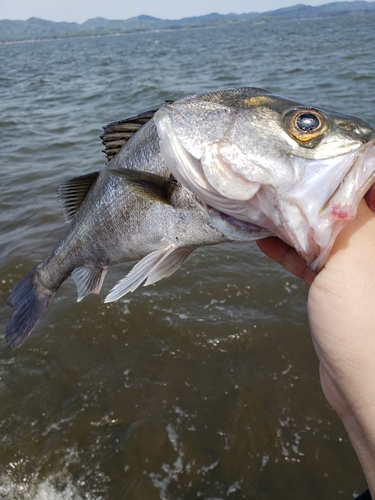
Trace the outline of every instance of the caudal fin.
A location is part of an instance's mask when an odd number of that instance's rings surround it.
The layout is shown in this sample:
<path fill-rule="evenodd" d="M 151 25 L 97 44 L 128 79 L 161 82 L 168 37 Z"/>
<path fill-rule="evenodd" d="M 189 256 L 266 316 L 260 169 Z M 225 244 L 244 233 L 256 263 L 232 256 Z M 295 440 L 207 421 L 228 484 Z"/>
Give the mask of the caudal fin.
<path fill-rule="evenodd" d="M 37 265 L 19 282 L 15 285 L 9 298 L 8 303 L 14 310 L 6 331 L 6 339 L 12 349 L 17 348 L 26 340 L 33 330 L 47 308 L 55 293 L 46 288 L 40 283 L 37 272 Z"/>

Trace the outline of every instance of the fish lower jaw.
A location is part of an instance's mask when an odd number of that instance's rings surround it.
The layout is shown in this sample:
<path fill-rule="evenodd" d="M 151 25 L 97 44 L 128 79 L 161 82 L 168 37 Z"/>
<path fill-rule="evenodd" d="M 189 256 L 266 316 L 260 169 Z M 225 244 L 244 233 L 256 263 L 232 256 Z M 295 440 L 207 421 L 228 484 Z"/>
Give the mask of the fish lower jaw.
<path fill-rule="evenodd" d="M 347 220 L 355 218 L 357 212 L 357 208 L 360 201 L 375 183 L 375 138 L 367 144 L 361 147 L 361 154 L 358 155 L 344 178 L 328 201 L 322 211 L 321 216 L 334 220 L 340 219 Z"/>

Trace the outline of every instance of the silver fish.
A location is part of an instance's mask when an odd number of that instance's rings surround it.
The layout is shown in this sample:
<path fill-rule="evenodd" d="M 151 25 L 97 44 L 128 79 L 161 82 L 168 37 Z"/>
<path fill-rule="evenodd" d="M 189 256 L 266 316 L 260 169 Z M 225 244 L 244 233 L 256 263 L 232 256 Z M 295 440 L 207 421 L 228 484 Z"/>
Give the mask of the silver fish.
<path fill-rule="evenodd" d="M 32 332 L 60 285 L 71 275 L 76 282 L 79 301 L 90 293 L 99 293 L 108 268 L 115 263 L 140 260 L 106 297 L 105 302 L 116 300 L 142 284 L 149 285 L 175 272 L 195 248 L 227 241 L 249 241 L 275 234 L 294 246 L 314 269 L 322 267 L 332 240 L 346 219 L 354 217 L 357 204 L 374 179 L 374 129 L 362 120 L 290 101 L 261 89 L 241 88 L 209 92 L 166 104 L 159 109 L 108 125 L 103 138 L 109 162 L 101 171 L 71 179 L 59 187 L 58 196 L 69 227 L 49 256 L 29 272 L 12 290 L 8 304 L 15 309 L 5 334 L 11 348 L 19 347 Z"/>

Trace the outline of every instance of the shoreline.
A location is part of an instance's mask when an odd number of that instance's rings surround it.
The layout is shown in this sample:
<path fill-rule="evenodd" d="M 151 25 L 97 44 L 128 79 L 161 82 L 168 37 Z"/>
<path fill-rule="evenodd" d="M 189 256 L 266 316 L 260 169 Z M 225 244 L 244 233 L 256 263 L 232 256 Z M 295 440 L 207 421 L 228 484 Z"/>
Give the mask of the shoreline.
<path fill-rule="evenodd" d="M 300 17 L 287 17 L 282 15 L 278 16 L 262 16 L 239 20 L 234 20 L 204 25 L 190 25 L 192 26 L 177 25 L 172 27 L 143 29 L 130 29 L 126 31 L 121 31 L 90 33 L 83 31 L 75 33 L 58 35 L 50 37 L 34 38 L 28 38 L 16 40 L 0 40 L 0 46 L 5 45 L 29 43 L 47 42 L 61 40 L 67 40 L 79 38 L 92 38 L 114 36 L 118 36 L 153 33 L 164 32 L 172 32 L 192 30 L 220 28 L 237 25 L 254 25 L 265 24 L 265 25 L 282 22 L 294 22 L 317 21 L 317 20 L 341 17 L 346 17 L 350 19 L 367 18 L 368 16 L 375 17 L 375 11 L 368 11 L 364 12 L 359 10 L 347 13 L 333 12 L 327 15 Z"/>

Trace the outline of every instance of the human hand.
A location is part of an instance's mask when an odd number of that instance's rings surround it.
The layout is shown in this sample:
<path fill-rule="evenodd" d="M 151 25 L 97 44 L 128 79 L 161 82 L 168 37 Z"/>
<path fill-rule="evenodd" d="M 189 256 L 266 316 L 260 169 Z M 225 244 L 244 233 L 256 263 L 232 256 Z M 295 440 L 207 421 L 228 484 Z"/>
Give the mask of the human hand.
<path fill-rule="evenodd" d="M 299 257 L 293 249 L 277 238 L 269 238 L 258 242 L 259 248 L 267 255 L 278 262 L 291 272 L 311 285 L 308 298 L 308 312 L 313 343 L 320 361 L 320 377 L 323 390 L 328 401 L 343 421 L 365 473 L 372 494 L 375 499 L 375 216 L 363 200 L 358 209 L 358 214 L 355 220 L 348 222 L 338 236 L 325 266 L 316 276 Z"/>

